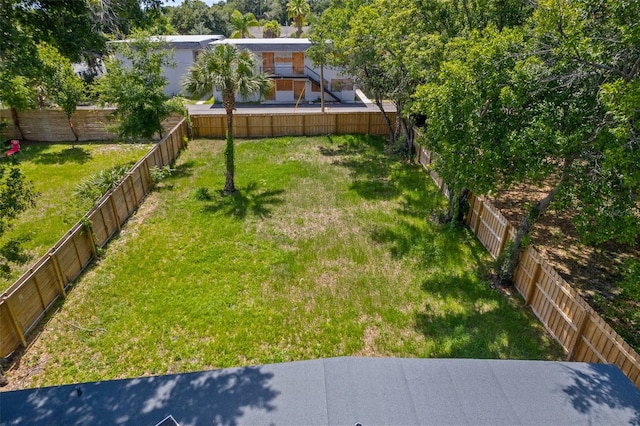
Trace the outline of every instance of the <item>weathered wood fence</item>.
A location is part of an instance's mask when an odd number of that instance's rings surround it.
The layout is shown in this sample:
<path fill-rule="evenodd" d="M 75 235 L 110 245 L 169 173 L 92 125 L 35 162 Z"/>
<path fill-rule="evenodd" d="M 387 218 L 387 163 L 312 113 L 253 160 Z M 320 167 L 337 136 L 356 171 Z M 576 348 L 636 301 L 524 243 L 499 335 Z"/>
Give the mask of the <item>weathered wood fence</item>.
<path fill-rule="evenodd" d="M 60 110 L 45 109 L 39 110 L 17 111 L 19 126 L 26 140 L 45 142 L 59 142 L 72 141 L 76 138 L 70 128 L 66 115 Z M 110 115 L 114 109 L 80 108 L 72 115 L 72 123 L 80 141 L 103 141 L 114 140 L 117 136 L 107 128 L 110 123 Z M 2 137 L 14 139 L 20 135 L 14 125 L 10 125 L 2 133 Z M 173 115 L 163 123 L 166 130 L 174 128 L 183 117 Z M 13 124 L 13 120 L 10 110 L 0 110 L 0 119 L 5 119 Z"/>
<path fill-rule="evenodd" d="M 329 112 L 325 113 L 313 112 L 302 112 L 283 114 L 276 114 L 266 111 L 262 114 L 246 114 L 238 113 L 234 114 L 234 136 L 244 138 L 290 136 L 309 136 L 325 134 L 347 134 L 352 133 L 361 134 L 388 135 L 388 128 L 381 114 L 378 110 L 359 112 Z M 190 115 L 191 125 L 194 137 L 211 137 L 224 138 L 226 133 L 226 115 Z M 395 121 L 395 113 L 389 113 L 390 120 Z"/>
<path fill-rule="evenodd" d="M 617 365 L 636 386 L 640 387 L 640 357 L 633 348 L 622 339 L 555 270 L 539 254 L 533 247 L 528 247 L 521 255 L 515 274 L 515 286 L 535 314 L 545 327 L 567 352 L 567 359 L 571 361 L 611 363 Z M 495 259 L 500 255 L 509 241 L 515 236 L 515 230 L 505 217 L 485 198 L 472 195 L 469 212 L 466 219 L 470 228 Z M 431 171 L 428 166 L 432 161 L 432 153 L 423 147 L 416 144 L 418 159 L 427 169 L 441 190 L 446 190 L 446 186 L 435 172 Z"/>
<path fill-rule="evenodd" d="M 131 168 L 124 179 L 114 188 L 102 197 L 95 207 L 18 280 L 0 296 L 0 356 L 5 357 L 21 346 L 26 348 L 27 342 L 26 337 L 58 298 L 65 297 L 68 286 L 96 259 L 98 247 L 102 247 L 120 230 L 122 224 L 134 213 L 153 185 L 151 171 L 154 166 L 161 167 L 171 164 L 177 157 L 180 150 L 184 146 L 188 131 L 187 122 L 183 120 L 147 154 Z"/>

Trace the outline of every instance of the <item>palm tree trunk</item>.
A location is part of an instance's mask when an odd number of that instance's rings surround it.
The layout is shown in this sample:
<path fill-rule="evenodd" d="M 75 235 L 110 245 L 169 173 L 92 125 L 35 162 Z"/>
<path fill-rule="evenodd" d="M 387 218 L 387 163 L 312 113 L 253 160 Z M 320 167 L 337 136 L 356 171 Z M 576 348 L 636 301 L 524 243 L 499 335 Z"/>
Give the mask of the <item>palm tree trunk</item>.
<path fill-rule="evenodd" d="M 227 109 L 227 124 L 226 141 L 225 156 L 226 174 L 226 178 L 224 190 L 224 194 L 233 194 L 238 190 L 235 188 L 234 177 L 235 168 L 234 159 L 234 148 L 233 125 L 233 109 Z"/>

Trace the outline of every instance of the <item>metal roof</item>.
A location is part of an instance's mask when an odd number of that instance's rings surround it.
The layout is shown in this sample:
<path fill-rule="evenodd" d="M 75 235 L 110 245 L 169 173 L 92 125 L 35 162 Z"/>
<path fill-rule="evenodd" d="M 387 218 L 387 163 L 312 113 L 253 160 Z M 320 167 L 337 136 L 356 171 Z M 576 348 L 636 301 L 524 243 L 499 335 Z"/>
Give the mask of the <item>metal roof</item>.
<path fill-rule="evenodd" d="M 224 44 L 232 44 L 244 48 L 253 52 L 296 52 L 305 51 L 312 45 L 308 38 L 243 38 L 235 39 L 229 38 L 215 41 L 210 43 L 211 45 Z"/>
<path fill-rule="evenodd" d="M 155 425 L 171 416 L 180 425 L 222 424 L 353 425 L 436 425 L 601 424 L 640 424 L 640 391 L 614 365 L 539 361 L 436 359 L 366 358 L 341 357 L 287 363 L 62 386 L 0 393 L 0 423 L 4 425 L 47 424 L 83 425 L 118 424 Z"/>

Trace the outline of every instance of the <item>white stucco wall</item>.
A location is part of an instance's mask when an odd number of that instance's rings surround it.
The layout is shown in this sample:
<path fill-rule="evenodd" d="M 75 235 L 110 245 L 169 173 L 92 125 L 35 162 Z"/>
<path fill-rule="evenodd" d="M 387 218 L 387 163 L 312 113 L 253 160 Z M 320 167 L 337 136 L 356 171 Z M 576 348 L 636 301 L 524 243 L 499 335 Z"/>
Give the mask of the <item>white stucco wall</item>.
<path fill-rule="evenodd" d="M 170 96 L 174 96 L 182 93 L 182 88 L 181 86 L 182 80 L 187 73 L 188 69 L 194 64 L 194 51 L 191 49 L 173 49 L 174 59 L 176 66 L 175 68 L 164 67 L 164 74 L 169 83 L 169 85 L 165 88 L 164 93 Z"/>

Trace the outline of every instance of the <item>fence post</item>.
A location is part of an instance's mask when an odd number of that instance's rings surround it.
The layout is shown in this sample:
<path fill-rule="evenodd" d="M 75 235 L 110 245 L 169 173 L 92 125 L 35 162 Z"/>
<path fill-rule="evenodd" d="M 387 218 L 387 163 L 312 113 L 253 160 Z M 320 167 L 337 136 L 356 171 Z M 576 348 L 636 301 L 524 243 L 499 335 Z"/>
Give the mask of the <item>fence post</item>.
<path fill-rule="evenodd" d="M 481 217 L 483 212 L 484 206 L 484 201 L 479 198 L 476 195 L 475 202 L 479 202 L 478 209 L 478 211 L 475 224 L 474 223 L 473 230 L 475 235 L 478 235 L 479 228 L 481 221 Z"/>
<path fill-rule="evenodd" d="M 530 285 L 525 298 L 525 304 L 530 305 L 532 304 L 537 282 L 539 278 L 541 271 L 541 264 L 536 258 L 535 265 L 531 280 Z"/>
<path fill-rule="evenodd" d="M 22 345 L 22 346 L 26 348 L 27 344 L 24 334 L 18 322 L 14 312 L 11 306 L 7 297 L 3 297 L 2 299 L 7 307 L 10 319 L 16 333 Z"/>
<path fill-rule="evenodd" d="M 119 230 L 121 229 L 121 225 L 120 220 L 117 209 L 114 202 L 113 195 L 114 193 L 112 192 L 109 197 L 110 202 L 114 216 L 116 223 L 117 229 Z"/>
<path fill-rule="evenodd" d="M 83 225 L 85 233 L 87 234 L 90 246 L 90 249 L 95 260 L 96 258 L 97 260 L 97 249 L 94 238 L 92 226 L 88 220 L 84 222 L 83 221 Z"/>
<path fill-rule="evenodd" d="M 576 325 L 576 335 L 568 351 L 566 360 L 571 362 L 576 351 L 580 344 L 589 316 L 587 309 L 581 307 L 581 315 Z"/>
<path fill-rule="evenodd" d="M 54 270 L 57 277 L 59 294 L 64 298 L 66 298 L 65 283 L 61 270 L 61 268 L 56 254 L 49 254 L 49 257 L 54 267 Z"/>
<path fill-rule="evenodd" d="M 502 234 L 501 239 L 501 240 L 498 252 L 495 256 L 498 256 L 504 251 L 507 241 L 509 234 L 509 229 L 510 225 L 508 221 L 505 220 L 505 227 Z"/>

